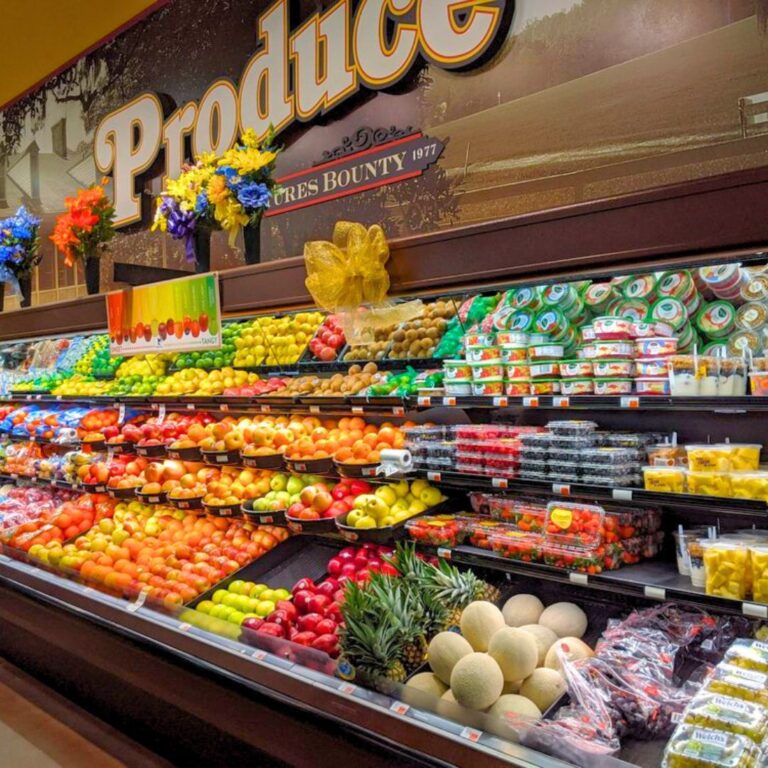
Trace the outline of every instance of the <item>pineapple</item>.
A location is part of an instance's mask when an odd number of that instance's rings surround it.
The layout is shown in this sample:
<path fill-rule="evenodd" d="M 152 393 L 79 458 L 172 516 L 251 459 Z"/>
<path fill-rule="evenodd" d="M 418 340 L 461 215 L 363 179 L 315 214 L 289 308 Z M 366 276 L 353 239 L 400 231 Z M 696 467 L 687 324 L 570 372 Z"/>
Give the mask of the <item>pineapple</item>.
<path fill-rule="evenodd" d="M 375 688 L 384 693 L 390 692 L 396 683 L 403 683 L 407 676 L 406 669 L 398 657 L 400 652 L 400 635 L 397 627 L 386 621 L 382 621 L 378 626 L 348 617 L 341 635 L 341 646 L 343 655 L 355 668 L 359 674 Z"/>

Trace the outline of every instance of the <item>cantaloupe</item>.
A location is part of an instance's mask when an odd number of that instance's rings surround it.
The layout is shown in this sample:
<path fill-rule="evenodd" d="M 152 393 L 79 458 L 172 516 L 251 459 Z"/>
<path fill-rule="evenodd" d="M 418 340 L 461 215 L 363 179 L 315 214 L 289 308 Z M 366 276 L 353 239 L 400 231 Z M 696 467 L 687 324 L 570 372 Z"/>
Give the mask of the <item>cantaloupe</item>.
<path fill-rule="evenodd" d="M 543 611 L 537 623 L 552 629 L 558 637 L 572 637 L 581 638 L 586 631 L 588 623 L 587 617 L 583 610 L 576 604 L 568 602 L 560 602 L 549 606 Z"/>
<path fill-rule="evenodd" d="M 502 671 L 505 681 L 515 681 L 528 677 L 538 665 L 538 646 L 532 635 L 517 628 L 509 627 L 503 627 L 495 632 L 490 641 L 488 648 L 488 653 L 498 664 Z"/>
<path fill-rule="evenodd" d="M 524 680 L 520 679 L 522 680 L 510 681 L 505 680 L 503 689 L 502 690 L 502 695 L 513 694 L 518 694 Z"/>
<path fill-rule="evenodd" d="M 507 625 L 514 627 L 537 623 L 541 614 L 544 610 L 544 606 L 540 599 L 534 595 L 521 593 L 513 596 L 507 600 L 502 609 L 503 616 Z"/>
<path fill-rule="evenodd" d="M 567 690 L 566 682 L 558 671 L 547 668 L 538 668 L 523 682 L 519 694 L 531 700 L 539 709 L 543 713 Z"/>
<path fill-rule="evenodd" d="M 456 702 L 471 709 L 482 710 L 494 704 L 501 694 L 504 682 L 503 674 L 497 662 L 487 654 L 476 652 L 459 660 L 456 664 L 451 675 L 450 687 Z"/>
<path fill-rule="evenodd" d="M 443 695 L 437 703 L 436 711 L 439 715 L 472 727 L 482 728 L 482 716 L 478 711 L 469 709 L 458 704 L 451 690 L 449 688 Z"/>
<path fill-rule="evenodd" d="M 544 666 L 546 655 L 551 646 L 558 638 L 556 634 L 549 628 L 539 624 L 531 624 L 520 627 L 521 630 L 530 634 L 534 639 L 537 644 L 538 652 L 538 657 L 537 666 Z"/>
<path fill-rule="evenodd" d="M 486 601 L 476 601 L 471 603 L 463 610 L 460 621 L 460 627 L 461 633 L 475 651 L 487 651 L 490 639 L 497 630 L 505 626 L 503 614 L 494 604 Z"/>
<path fill-rule="evenodd" d="M 450 681 L 451 672 L 459 659 L 472 653 L 473 649 L 467 640 L 456 632 L 440 632 L 432 639 L 428 647 L 428 663 L 433 673 L 447 685 Z"/>
<path fill-rule="evenodd" d="M 498 700 L 492 705 L 488 711 L 489 715 L 500 718 L 507 724 L 512 724 L 520 717 L 532 720 L 541 720 L 542 714 L 538 707 L 529 699 L 520 695 L 508 694 L 500 696 Z"/>
<path fill-rule="evenodd" d="M 566 637 L 558 640 L 551 646 L 546 656 L 544 666 L 553 669 L 560 671 L 562 666 L 558 650 L 560 650 L 567 660 L 571 661 L 589 658 L 594 655 L 593 651 L 588 645 L 578 638 L 574 637 Z"/>
<path fill-rule="evenodd" d="M 439 698 L 448 690 L 448 686 L 439 678 L 431 672 L 424 672 L 415 675 L 408 680 L 405 685 L 404 698 L 407 702 L 407 690 L 411 689 L 429 694 L 435 697 Z"/>

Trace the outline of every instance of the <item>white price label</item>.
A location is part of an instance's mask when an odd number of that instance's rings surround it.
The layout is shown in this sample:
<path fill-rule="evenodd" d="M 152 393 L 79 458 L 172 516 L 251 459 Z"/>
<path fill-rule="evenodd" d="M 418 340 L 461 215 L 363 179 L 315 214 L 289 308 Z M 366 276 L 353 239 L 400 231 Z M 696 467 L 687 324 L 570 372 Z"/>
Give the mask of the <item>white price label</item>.
<path fill-rule="evenodd" d="M 162 402 L 159 406 L 158 410 L 157 423 L 161 423 L 165 420 L 166 414 L 166 404 Z"/>
<path fill-rule="evenodd" d="M 40 394 L 39 394 L 35 396 L 35 400 L 38 401 L 40 401 L 42 399 L 42 395 Z"/>
<path fill-rule="evenodd" d="M 184 632 L 184 633 L 188 632 L 191 628 L 191 624 L 184 622 L 179 624 L 177 628 L 180 632 Z"/>
<path fill-rule="evenodd" d="M 431 482 L 441 482 L 441 472 L 427 471 L 427 479 Z"/>
<path fill-rule="evenodd" d="M 219 405 L 219 410 L 222 412 L 228 412 L 229 410 L 229 406 L 227 403 L 223 403 Z"/>
<path fill-rule="evenodd" d="M 571 486 L 568 484 L 552 484 L 552 493 L 563 496 L 571 496 Z"/>
<path fill-rule="evenodd" d="M 309 408 L 309 412 L 313 414 L 318 414 L 322 411 L 321 410 L 320 406 L 316 405 L 311 405 Z"/>
<path fill-rule="evenodd" d="M 261 405 L 260 409 L 262 413 L 266 414 L 271 413 L 271 406 L 269 405 Z"/>
<path fill-rule="evenodd" d="M 257 660 L 262 661 L 266 658 L 267 655 L 265 651 L 257 649 L 258 650 L 254 650 L 252 654 L 251 654 L 253 658 Z"/>
<path fill-rule="evenodd" d="M 361 406 L 352 406 L 351 411 L 354 414 L 363 414 L 365 409 Z"/>
<path fill-rule="evenodd" d="M 568 408 L 570 405 L 570 401 L 569 397 L 553 397 L 553 406 L 557 408 Z"/>
<path fill-rule="evenodd" d="M 619 501 L 631 502 L 633 499 L 633 491 L 630 489 L 616 489 L 616 488 L 612 490 L 612 499 Z"/>
<path fill-rule="evenodd" d="M 508 397 L 493 397 L 492 401 L 494 406 L 503 408 L 508 406 Z"/>
<path fill-rule="evenodd" d="M 141 591 L 134 602 L 129 603 L 126 609 L 129 612 L 135 612 L 139 610 L 143 605 L 146 599 L 147 593 L 146 591 Z"/>
<path fill-rule="evenodd" d="M 417 406 L 427 407 L 431 406 L 431 396 L 417 396 Z"/>
<path fill-rule="evenodd" d="M 437 552 L 438 557 L 446 560 L 450 560 L 452 555 L 452 551 L 448 548 L 438 547 Z"/>
<path fill-rule="evenodd" d="M 508 489 L 508 481 L 506 478 L 502 478 L 494 477 L 492 480 L 492 487 L 500 489 Z"/>
<path fill-rule="evenodd" d="M 193 403 L 187 403 L 186 406 L 187 410 L 195 410 L 195 404 Z"/>
<path fill-rule="evenodd" d="M 460 734 L 461 737 L 466 739 L 473 743 L 477 743 L 481 737 L 483 732 L 473 728 L 465 727 Z"/>
<path fill-rule="evenodd" d="M 443 397 L 442 401 L 444 406 L 455 406 L 456 404 L 456 398 L 452 396 L 448 396 L 450 397 Z"/>
<path fill-rule="evenodd" d="M 588 578 L 587 574 L 573 572 L 569 572 L 569 582 L 580 585 L 588 585 Z"/>
<path fill-rule="evenodd" d="M 55 398 L 57 402 L 60 402 L 62 400 L 62 396 L 57 394 Z"/>
<path fill-rule="evenodd" d="M 347 695 L 351 695 L 355 692 L 357 687 L 353 684 L 348 682 L 343 682 L 338 686 L 338 690 L 342 693 Z"/>
<path fill-rule="evenodd" d="M 126 409 L 125 403 L 120 403 L 118 411 L 118 423 L 121 424 L 125 421 Z"/>
<path fill-rule="evenodd" d="M 539 397 L 523 397 L 523 407 L 539 407 Z"/>
<path fill-rule="evenodd" d="M 407 713 L 410 708 L 409 706 L 403 702 L 395 701 L 390 706 L 390 710 L 396 714 L 403 716 Z"/>
<path fill-rule="evenodd" d="M 666 591 L 664 588 L 647 585 L 644 588 L 644 595 L 648 598 L 662 601 L 666 599 Z"/>
<path fill-rule="evenodd" d="M 747 616 L 764 619 L 768 619 L 768 605 L 749 602 L 742 602 L 742 613 Z"/>
<path fill-rule="evenodd" d="M 395 406 L 392 410 L 392 414 L 395 416 L 401 417 L 405 415 L 405 411 L 404 407 L 400 406 Z"/>
<path fill-rule="evenodd" d="M 638 397 L 634 396 L 630 397 L 620 397 L 620 407 L 623 408 L 635 409 L 639 408 L 640 402 Z"/>

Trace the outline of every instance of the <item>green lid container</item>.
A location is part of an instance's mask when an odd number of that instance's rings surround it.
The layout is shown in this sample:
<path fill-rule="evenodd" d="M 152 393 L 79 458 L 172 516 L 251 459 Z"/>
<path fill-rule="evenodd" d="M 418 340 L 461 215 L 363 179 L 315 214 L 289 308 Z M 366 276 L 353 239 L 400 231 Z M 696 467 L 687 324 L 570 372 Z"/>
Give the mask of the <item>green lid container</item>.
<path fill-rule="evenodd" d="M 619 303 L 614 310 L 613 315 L 627 319 L 633 322 L 642 322 L 646 320 L 650 310 L 650 306 L 646 300 L 642 298 L 624 299 Z"/>
<path fill-rule="evenodd" d="M 565 338 L 571 328 L 567 318 L 559 308 L 554 307 L 542 309 L 536 316 L 534 328 L 536 332 L 546 334 L 555 342 L 559 342 Z"/>
<path fill-rule="evenodd" d="M 542 302 L 545 308 L 557 308 L 569 319 L 578 317 L 583 311 L 583 301 L 573 284 L 562 283 L 546 286 L 542 292 Z"/>
<path fill-rule="evenodd" d="M 595 283 L 588 286 L 583 294 L 583 299 L 587 308 L 595 315 L 599 315 L 604 314 L 610 302 L 619 298 L 618 292 L 615 286 L 610 283 Z"/>
<path fill-rule="evenodd" d="M 535 330 L 536 326 L 536 313 L 529 310 L 521 310 L 511 314 L 505 328 L 506 330 L 526 333 Z"/>
<path fill-rule="evenodd" d="M 515 310 L 523 310 L 534 311 L 539 309 L 542 305 L 542 298 L 540 289 L 535 286 L 525 286 L 515 290 L 510 302 Z"/>
<path fill-rule="evenodd" d="M 622 285 L 622 293 L 626 299 L 642 299 L 650 304 L 656 299 L 657 283 L 657 279 L 654 274 L 650 273 L 636 276 Z"/>
<path fill-rule="evenodd" d="M 723 300 L 717 300 L 704 305 L 696 316 L 696 327 L 703 335 L 711 339 L 727 338 L 735 327 L 736 317 L 736 310 L 730 302 Z"/>
<path fill-rule="evenodd" d="M 650 310 L 650 319 L 667 323 L 676 330 L 679 331 L 688 320 L 688 313 L 685 306 L 680 300 L 673 298 L 660 299 L 653 303 Z"/>

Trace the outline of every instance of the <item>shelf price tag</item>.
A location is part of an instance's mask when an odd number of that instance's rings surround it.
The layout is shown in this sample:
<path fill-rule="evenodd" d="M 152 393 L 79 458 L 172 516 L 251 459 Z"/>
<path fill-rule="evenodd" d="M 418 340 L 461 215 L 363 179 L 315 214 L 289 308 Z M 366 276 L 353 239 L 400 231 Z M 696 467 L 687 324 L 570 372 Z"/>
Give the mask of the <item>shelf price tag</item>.
<path fill-rule="evenodd" d="M 523 397 L 523 406 L 531 408 L 539 407 L 539 397 Z"/>
<path fill-rule="evenodd" d="M 157 423 L 163 423 L 165 419 L 166 415 L 166 403 L 160 403 L 158 409 Z"/>
<path fill-rule="evenodd" d="M 187 410 L 195 410 L 195 404 L 193 403 L 187 403 L 186 406 Z"/>
<path fill-rule="evenodd" d="M 184 633 L 188 632 L 191 628 L 191 624 L 184 622 L 183 622 L 179 624 L 177 628 L 180 632 L 184 632 Z"/>
<path fill-rule="evenodd" d="M 403 716 L 407 713 L 410 708 L 409 705 L 399 701 L 395 701 L 390 705 L 389 709 L 396 714 Z"/>
<path fill-rule="evenodd" d="M 358 406 L 352 406 L 350 411 L 354 414 L 363 414 L 364 410 L 363 406 L 362 406 L 356 405 Z"/>
<path fill-rule="evenodd" d="M 508 482 L 507 478 L 494 477 L 492 480 L 492 487 L 500 489 L 508 489 Z"/>
<path fill-rule="evenodd" d="M 431 406 L 431 396 L 417 396 L 417 405 L 423 407 L 427 407 Z"/>
<path fill-rule="evenodd" d="M 663 588 L 650 585 L 644 585 L 644 595 L 648 598 L 662 601 L 666 599 L 666 590 Z"/>
<path fill-rule="evenodd" d="M 468 740 L 473 743 L 477 743 L 481 737 L 483 732 L 473 728 L 465 727 L 460 734 L 461 737 Z"/>
<path fill-rule="evenodd" d="M 571 486 L 568 484 L 552 484 L 552 493 L 563 496 L 571 496 Z"/>
<path fill-rule="evenodd" d="M 433 482 L 441 482 L 441 472 L 427 471 L 427 477 L 428 481 Z"/>
<path fill-rule="evenodd" d="M 219 410 L 222 412 L 226 412 L 225 413 L 229 411 L 229 404 L 225 403 L 221 403 L 219 406 Z"/>
<path fill-rule="evenodd" d="M 313 414 L 318 414 L 322 411 L 319 405 L 310 405 L 309 408 L 309 412 Z"/>
<path fill-rule="evenodd" d="M 568 408 L 570 405 L 570 401 L 569 397 L 553 397 L 553 406 L 557 408 Z"/>
<path fill-rule="evenodd" d="M 267 655 L 264 650 L 257 649 L 252 652 L 251 656 L 255 659 L 261 661 L 265 660 Z"/>
<path fill-rule="evenodd" d="M 129 603 L 126 607 L 127 611 L 132 613 L 138 611 L 143 605 L 146 599 L 147 593 L 146 591 L 141 591 L 134 602 Z"/>
<path fill-rule="evenodd" d="M 443 397 L 442 402 L 443 406 L 455 406 L 456 404 L 456 398 L 452 396 L 448 396 L 450 397 Z"/>
<path fill-rule="evenodd" d="M 612 491 L 612 499 L 619 501 L 631 502 L 633 499 L 633 492 L 631 489 L 627 489 L 614 488 Z"/>
<path fill-rule="evenodd" d="M 266 404 L 264 404 L 260 406 L 260 408 L 261 412 L 266 414 L 271 413 L 271 406 Z"/>
<path fill-rule="evenodd" d="M 400 406 L 396 406 L 392 408 L 392 414 L 395 416 L 401 417 L 405 415 L 405 411 L 404 407 Z"/>
<path fill-rule="evenodd" d="M 639 397 L 633 396 L 628 397 L 620 397 L 620 408 L 638 409 L 640 404 Z"/>
<path fill-rule="evenodd" d="M 588 575 L 586 574 L 574 572 L 570 572 L 568 575 L 570 582 L 575 584 L 584 586 L 588 584 Z"/>
<path fill-rule="evenodd" d="M 452 553 L 451 549 L 442 547 L 437 547 L 437 556 L 443 559 L 447 560 L 451 560 Z"/>
<path fill-rule="evenodd" d="M 768 605 L 749 602 L 742 602 L 742 613 L 747 616 L 764 619 L 768 619 Z"/>
<path fill-rule="evenodd" d="M 346 695 L 353 695 L 357 688 L 354 684 L 347 682 L 342 682 L 338 687 L 338 691 Z"/>
<path fill-rule="evenodd" d="M 508 406 L 508 398 L 504 396 L 500 397 L 493 397 L 492 401 L 494 406 L 503 408 Z"/>

